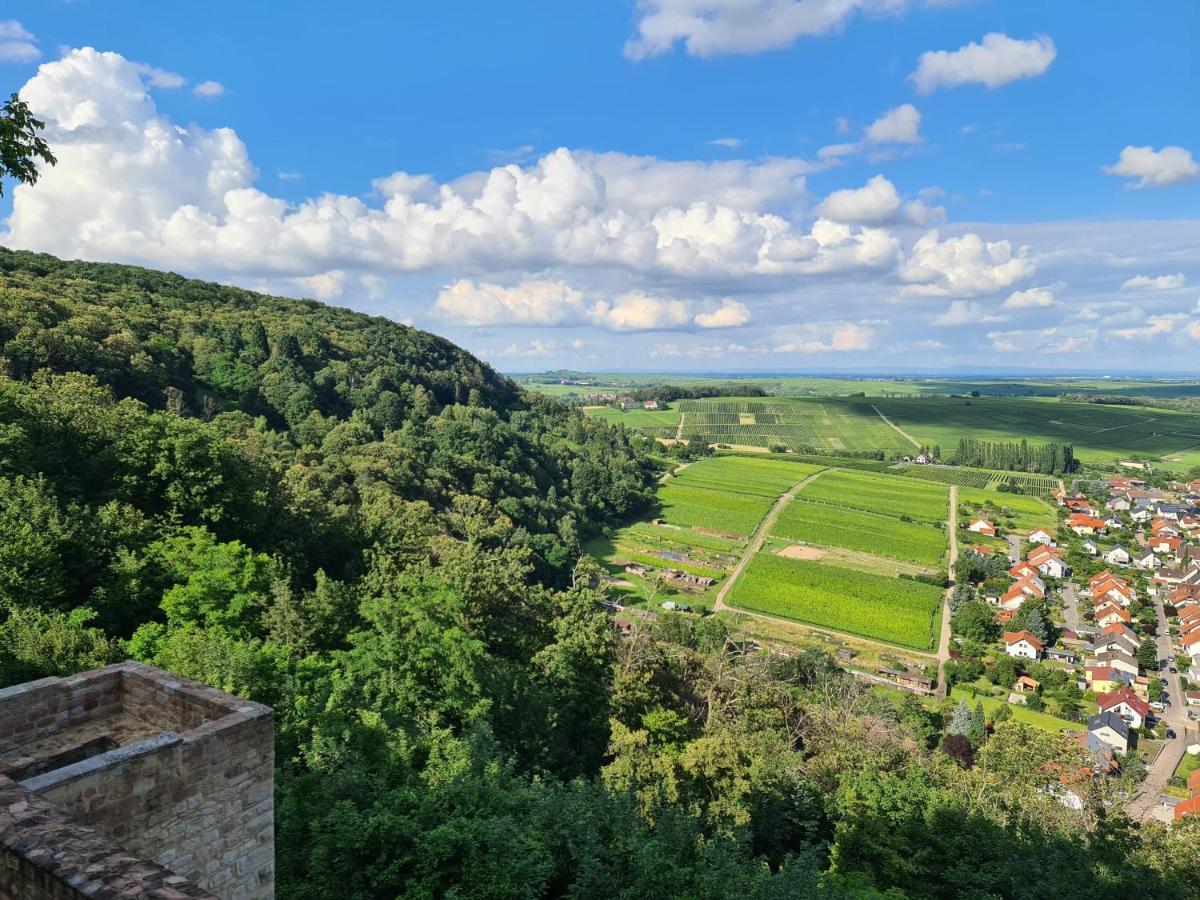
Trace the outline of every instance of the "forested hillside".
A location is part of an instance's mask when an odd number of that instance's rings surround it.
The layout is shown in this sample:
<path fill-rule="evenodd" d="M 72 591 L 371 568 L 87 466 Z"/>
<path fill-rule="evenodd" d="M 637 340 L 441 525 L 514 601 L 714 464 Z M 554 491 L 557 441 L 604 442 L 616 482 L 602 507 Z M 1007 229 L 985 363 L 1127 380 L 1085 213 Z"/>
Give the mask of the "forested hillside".
<path fill-rule="evenodd" d="M 867 693 L 818 652 L 786 657 L 755 652 L 719 621 L 664 617 L 618 640 L 579 549 L 583 538 L 642 510 L 651 502 L 652 470 L 628 433 L 524 392 L 448 341 L 383 319 L 122 266 L 86 264 L 0 250 L 0 685 L 134 657 L 272 705 L 277 711 L 277 866 L 280 897 L 916 897 L 1193 897 L 1200 825 L 1137 828 L 1121 812 L 1123 782 L 1083 779 L 1087 759 L 1070 739 L 1003 722 L 969 762 L 936 750 L 944 718 L 915 701 Z M 1067 809 L 1051 792 L 1068 784 L 1082 797 L 1083 813 Z"/>

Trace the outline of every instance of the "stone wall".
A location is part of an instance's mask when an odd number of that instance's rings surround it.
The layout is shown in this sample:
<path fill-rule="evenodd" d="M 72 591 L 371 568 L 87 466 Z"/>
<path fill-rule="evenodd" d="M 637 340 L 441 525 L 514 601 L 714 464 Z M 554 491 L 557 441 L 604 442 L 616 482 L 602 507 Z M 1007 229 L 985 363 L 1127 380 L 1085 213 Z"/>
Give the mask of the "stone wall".
<path fill-rule="evenodd" d="M 0 900 L 123 900 L 130 897 L 145 900 L 218 900 L 211 894 L 161 865 L 138 859 L 100 832 L 74 822 L 53 804 L 7 778 L 0 775 Z"/>
<path fill-rule="evenodd" d="M 14 759 L 32 773 L 19 784 L 54 804 L 66 816 L 111 838 L 132 854 L 156 862 L 226 900 L 264 900 L 273 896 L 273 787 L 274 751 L 272 710 L 140 664 L 124 663 L 65 679 L 48 679 L 0 692 L 0 776 Z M 16 736 L 33 742 L 36 751 L 69 763 L 46 771 L 29 766 L 29 749 L 12 745 Z M 13 691 L 21 691 L 11 727 L 3 716 Z"/>

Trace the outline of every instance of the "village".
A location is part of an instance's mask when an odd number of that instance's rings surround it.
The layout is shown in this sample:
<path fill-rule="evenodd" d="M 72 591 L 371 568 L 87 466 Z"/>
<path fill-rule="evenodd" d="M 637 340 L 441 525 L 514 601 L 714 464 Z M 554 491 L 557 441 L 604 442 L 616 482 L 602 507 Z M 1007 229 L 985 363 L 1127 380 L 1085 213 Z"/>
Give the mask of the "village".
<path fill-rule="evenodd" d="M 1009 684 L 1008 704 L 1043 708 L 1051 695 L 1061 715 L 1074 711 L 1084 723 L 1075 736 L 1093 757 L 1097 776 L 1117 774 L 1124 766 L 1144 766 L 1144 775 L 1130 809 L 1143 818 L 1167 821 L 1200 812 L 1200 480 L 1154 488 L 1144 478 L 1119 476 L 1053 490 L 1059 521 L 1018 533 L 1005 533 L 989 518 L 980 515 L 963 524 L 969 536 L 959 569 L 978 578 L 975 596 L 993 610 L 996 626 L 991 632 L 958 622 L 954 656 L 958 662 L 950 671 L 966 682 L 979 670 L 979 636 L 998 633 L 985 684 Z M 1010 566 L 999 578 L 1000 557 Z M 1001 647 L 1010 664 L 997 658 Z"/>

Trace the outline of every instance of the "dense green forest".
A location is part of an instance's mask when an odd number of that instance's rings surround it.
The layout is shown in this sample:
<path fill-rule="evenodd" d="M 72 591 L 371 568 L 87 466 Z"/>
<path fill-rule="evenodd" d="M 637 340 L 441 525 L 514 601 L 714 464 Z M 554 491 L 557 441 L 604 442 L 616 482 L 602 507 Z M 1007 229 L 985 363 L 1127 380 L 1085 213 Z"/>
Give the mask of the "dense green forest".
<path fill-rule="evenodd" d="M 581 541 L 650 504 L 654 472 L 635 436 L 523 391 L 447 341 L 386 320 L 133 268 L 0 251 L 0 684 L 79 670 L 129 655 L 272 705 L 277 711 L 277 861 L 279 897 L 812 897 L 849 898 L 1194 896 L 1200 825 L 1138 827 L 1121 812 L 1128 781 L 1086 778 L 1088 759 L 1071 739 L 1008 722 L 960 734 L 949 711 L 863 689 L 822 653 L 768 654 L 741 640 L 722 620 L 663 616 L 618 639 L 600 603 L 596 570 L 581 560 Z M 1084 810 L 1069 810 L 1053 794 L 1070 786 Z"/>

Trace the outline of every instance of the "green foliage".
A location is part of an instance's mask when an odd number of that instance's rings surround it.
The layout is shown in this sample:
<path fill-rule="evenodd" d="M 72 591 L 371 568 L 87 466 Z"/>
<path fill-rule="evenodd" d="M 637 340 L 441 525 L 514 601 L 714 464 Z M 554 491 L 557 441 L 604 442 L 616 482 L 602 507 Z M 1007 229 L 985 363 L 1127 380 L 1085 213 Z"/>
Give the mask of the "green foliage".
<path fill-rule="evenodd" d="M 0 686 L 56 675 L 64 675 L 108 664 L 118 658 L 119 652 L 115 642 L 109 639 L 102 630 L 91 625 L 96 618 L 94 611 L 82 607 L 66 613 L 57 611 L 45 612 L 32 607 L 17 607 L 0 612 Z"/>
<path fill-rule="evenodd" d="M 964 605 L 952 616 L 951 625 L 954 632 L 981 643 L 989 643 L 999 638 L 1001 630 L 992 607 L 984 601 L 974 600 Z"/>
<path fill-rule="evenodd" d="M 936 524 L 945 523 L 948 513 L 948 491 L 944 486 L 866 473 L 838 471 L 828 474 L 817 480 L 804 491 L 804 500 L 821 501 L 847 507 L 898 517 L 904 517 Z"/>
<path fill-rule="evenodd" d="M 37 182 L 39 175 L 37 165 L 39 161 L 52 166 L 58 162 L 39 133 L 46 124 L 32 115 L 27 104 L 14 92 L 0 109 L 0 176 L 6 176 L 31 185 Z M 0 179 L 0 196 L 3 196 L 3 181 Z"/>
<path fill-rule="evenodd" d="M 1012 885 L 1037 884 L 1046 896 L 1185 896 L 1193 872 L 1174 833 L 1128 831 L 1118 796 L 1087 798 L 1089 825 L 1041 792 L 1051 764 L 1078 771 L 1078 748 L 1051 735 L 998 732 L 980 746 L 988 764 L 962 769 L 935 752 L 941 719 L 914 697 L 876 697 L 819 650 L 768 654 L 741 635 L 732 617 L 661 616 L 618 638 L 602 605 L 600 572 L 580 556 L 581 541 L 648 510 L 654 471 L 629 433 L 531 396 L 446 341 L 387 321 L 121 266 L 89 265 L 0 250 L 0 543 L 0 685 L 102 665 L 125 654 L 270 705 L 276 710 L 277 893 L 302 900 L 404 896 L 505 897 L 886 898 L 1014 895 Z M 933 586 L 760 555 L 739 583 L 739 602 L 921 648 L 932 647 L 942 591 Z M 788 460 L 698 462 L 674 486 L 705 515 L 745 502 L 760 511 L 811 471 Z M 891 491 L 848 484 L 846 498 L 889 504 Z M 714 552 L 738 549 L 737 541 L 707 537 Z M 961 666 L 979 666 L 979 648 L 967 645 Z"/>

